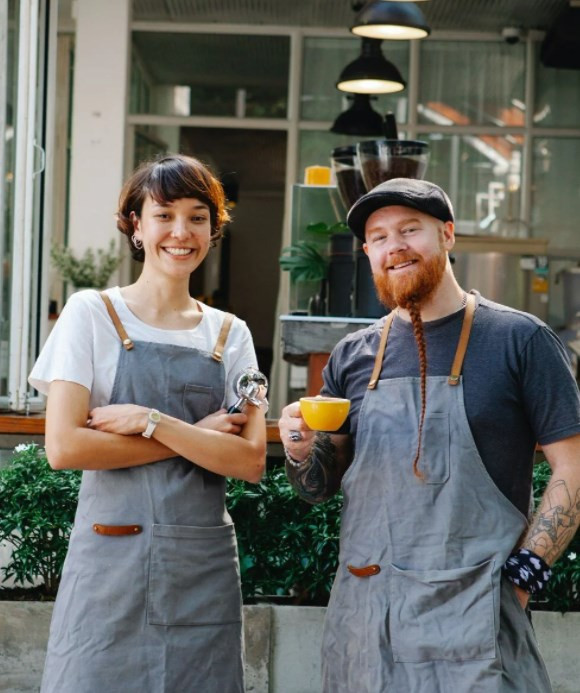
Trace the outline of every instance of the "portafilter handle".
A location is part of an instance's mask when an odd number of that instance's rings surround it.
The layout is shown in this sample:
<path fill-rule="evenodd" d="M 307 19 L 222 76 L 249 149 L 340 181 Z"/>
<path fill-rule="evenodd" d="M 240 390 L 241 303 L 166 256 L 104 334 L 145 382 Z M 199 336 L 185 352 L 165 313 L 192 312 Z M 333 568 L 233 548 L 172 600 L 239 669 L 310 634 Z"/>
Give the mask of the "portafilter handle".
<path fill-rule="evenodd" d="M 228 408 L 228 413 L 242 413 L 244 404 L 247 402 L 255 406 L 266 405 L 266 411 L 268 403 L 266 396 L 268 387 L 268 381 L 265 375 L 257 369 L 252 367 L 244 369 L 236 378 L 235 383 L 235 391 L 238 399 L 233 405 Z"/>

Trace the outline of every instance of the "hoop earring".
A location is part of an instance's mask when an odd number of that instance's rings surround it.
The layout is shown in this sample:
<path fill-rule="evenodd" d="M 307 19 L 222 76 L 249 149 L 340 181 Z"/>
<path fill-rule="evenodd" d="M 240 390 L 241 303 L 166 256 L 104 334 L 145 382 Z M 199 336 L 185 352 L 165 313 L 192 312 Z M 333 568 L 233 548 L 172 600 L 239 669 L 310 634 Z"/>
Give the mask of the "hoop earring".
<path fill-rule="evenodd" d="M 136 237 L 134 233 L 131 237 L 131 241 L 137 250 L 141 250 L 143 248 L 143 244 L 141 240 Z"/>

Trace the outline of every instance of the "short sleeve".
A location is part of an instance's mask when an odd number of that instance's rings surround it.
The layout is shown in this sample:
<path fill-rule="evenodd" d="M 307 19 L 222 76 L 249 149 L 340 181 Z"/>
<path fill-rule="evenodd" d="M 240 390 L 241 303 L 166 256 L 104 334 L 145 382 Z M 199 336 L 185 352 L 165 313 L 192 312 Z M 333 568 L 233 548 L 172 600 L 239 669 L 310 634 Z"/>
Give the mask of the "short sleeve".
<path fill-rule="evenodd" d="M 546 326 L 542 326 L 535 332 L 526 345 L 522 355 L 524 399 L 526 412 L 539 444 L 549 444 L 580 433 L 580 398 L 577 384 L 573 376 L 569 359 L 564 346 L 552 330 Z"/>
<path fill-rule="evenodd" d="M 331 397 L 345 397 L 341 383 L 339 379 L 339 374 L 340 370 L 337 365 L 341 362 L 340 354 L 341 346 L 339 343 L 334 349 L 331 354 L 327 363 L 322 372 L 323 384 L 320 394 Z"/>
<path fill-rule="evenodd" d="M 29 384 L 42 393 L 47 394 L 51 381 L 62 380 L 74 382 L 86 387 L 89 391 L 92 389 L 94 373 L 94 339 L 93 318 L 90 307 L 81 294 L 73 294 L 67 302 L 49 336 L 29 376 Z"/>
<path fill-rule="evenodd" d="M 251 334 L 245 322 L 237 318 L 235 318 L 228 341 L 226 343 L 226 347 L 224 356 L 227 356 L 226 371 L 226 389 L 224 406 L 227 408 L 235 403 L 238 398 L 235 392 L 235 382 L 239 374 L 246 368 L 250 367 L 257 368 L 257 359 Z"/>
<path fill-rule="evenodd" d="M 345 371 L 338 366 L 342 363 L 341 355 L 343 346 L 340 342 L 333 350 L 325 367 L 322 373 L 323 383 L 320 394 L 324 396 L 345 398 L 344 386 L 338 374 Z M 336 433 L 339 434 L 349 434 L 351 429 L 350 413 L 347 419 Z"/>

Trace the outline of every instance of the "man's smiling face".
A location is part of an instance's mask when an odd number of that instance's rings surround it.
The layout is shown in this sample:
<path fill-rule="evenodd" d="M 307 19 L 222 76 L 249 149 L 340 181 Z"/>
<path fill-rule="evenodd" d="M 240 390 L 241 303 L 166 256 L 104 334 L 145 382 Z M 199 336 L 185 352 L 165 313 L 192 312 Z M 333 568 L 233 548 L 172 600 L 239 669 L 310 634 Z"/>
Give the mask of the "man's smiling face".
<path fill-rule="evenodd" d="M 453 245 L 453 224 L 449 222 L 445 223 L 411 208 L 400 206 L 389 206 L 378 209 L 369 216 L 365 228 L 366 241 L 363 247 L 369 258 L 376 288 L 381 301 L 392 308 L 398 305 L 404 308 L 411 301 L 419 305 L 430 297 L 442 279 L 447 261 L 447 252 Z"/>

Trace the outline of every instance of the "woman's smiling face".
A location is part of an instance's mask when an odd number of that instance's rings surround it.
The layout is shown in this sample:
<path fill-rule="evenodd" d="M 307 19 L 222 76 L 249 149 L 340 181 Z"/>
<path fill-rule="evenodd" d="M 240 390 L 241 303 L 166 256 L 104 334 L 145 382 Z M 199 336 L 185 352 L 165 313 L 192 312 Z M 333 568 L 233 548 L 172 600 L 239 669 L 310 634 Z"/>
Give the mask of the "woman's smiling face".
<path fill-rule="evenodd" d="M 210 210 L 207 204 L 195 198 L 182 198 L 163 203 L 158 202 L 147 194 L 143 204 L 140 218 L 132 213 L 136 238 L 143 243 L 145 255 L 145 268 L 178 277 L 189 276 L 204 260 L 209 250 L 211 229 Z"/>

